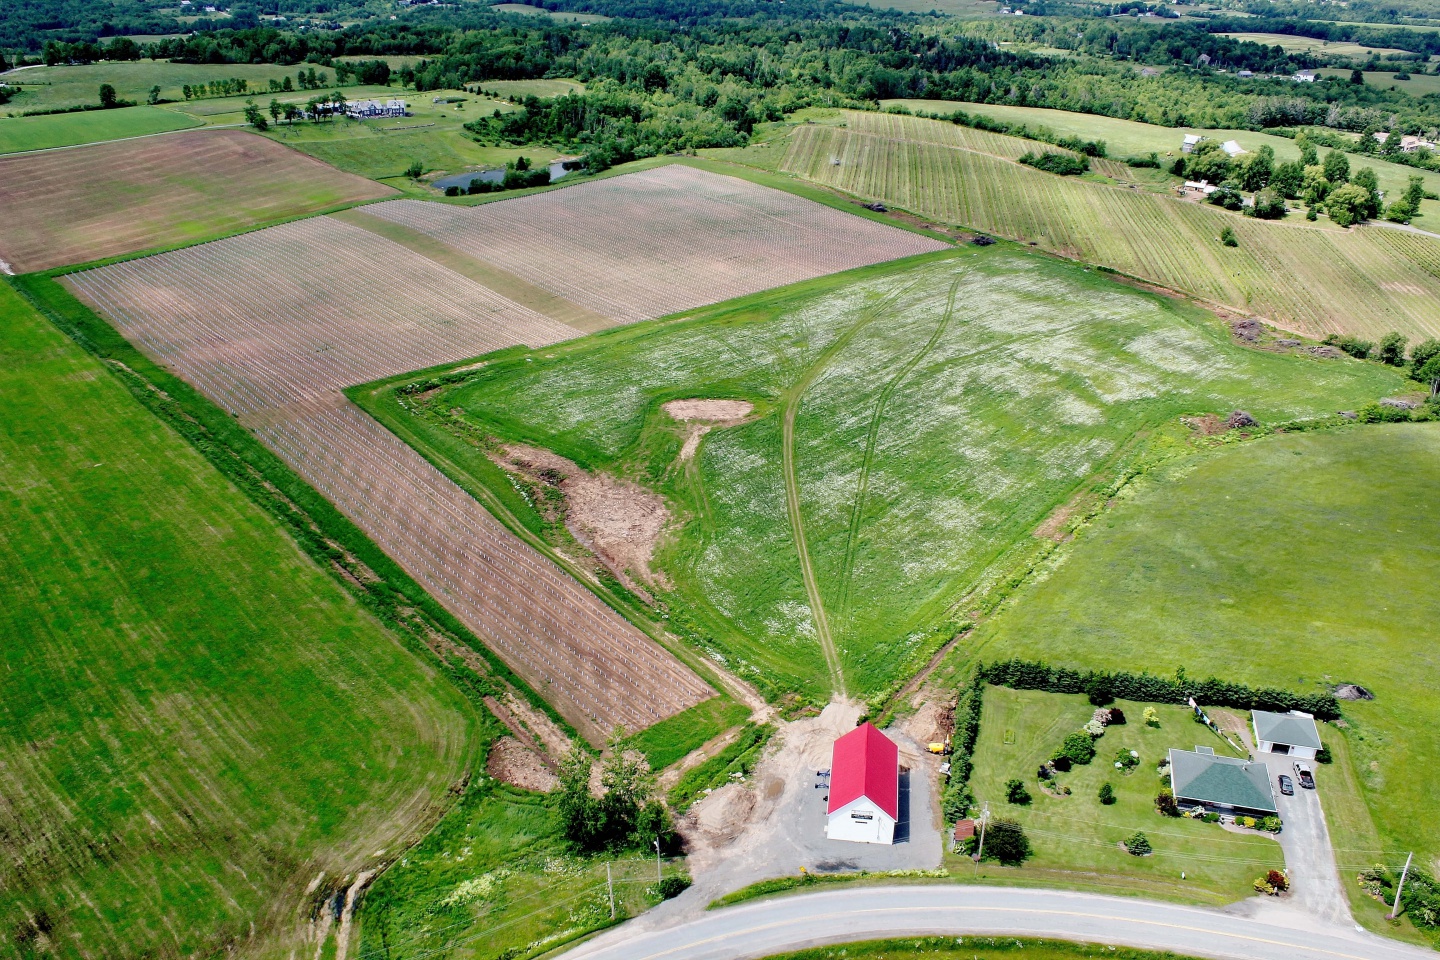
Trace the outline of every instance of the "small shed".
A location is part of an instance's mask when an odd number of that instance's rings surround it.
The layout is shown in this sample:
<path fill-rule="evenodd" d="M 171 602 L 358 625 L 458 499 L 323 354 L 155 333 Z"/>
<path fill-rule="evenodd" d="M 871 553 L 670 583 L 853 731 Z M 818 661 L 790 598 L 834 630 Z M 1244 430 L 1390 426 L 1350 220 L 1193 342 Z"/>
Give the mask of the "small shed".
<path fill-rule="evenodd" d="M 1200 806 L 1208 811 L 1234 815 L 1267 816 L 1277 814 L 1277 808 L 1265 763 L 1215 755 L 1211 747 L 1197 747 L 1193 752 L 1174 749 L 1169 750 L 1171 786 L 1175 799 L 1180 806 Z"/>
<path fill-rule="evenodd" d="M 1258 751 L 1295 756 L 1300 759 L 1313 760 L 1322 745 L 1313 715 L 1295 710 L 1283 714 L 1257 710 L 1252 712 L 1252 723 Z"/>
<path fill-rule="evenodd" d="M 834 741 L 826 834 L 829 839 L 891 845 L 899 815 L 899 767 L 897 746 L 877 728 L 867 722 Z"/>
<path fill-rule="evenodd" d="M 1229 140 L 1222 143 L 1221 148 L 1229 157 L 1235 158 L 1248 152 L 1234 140 Z"/>
<path fill-rule="evenodd" d="M 1182 146 L 1182 153 L 1187 154 L 1191 153 L 1199 143 L 1203 141 L 1205 137 L 1198 134 L 1186 134 L 1183 139 Z"/>

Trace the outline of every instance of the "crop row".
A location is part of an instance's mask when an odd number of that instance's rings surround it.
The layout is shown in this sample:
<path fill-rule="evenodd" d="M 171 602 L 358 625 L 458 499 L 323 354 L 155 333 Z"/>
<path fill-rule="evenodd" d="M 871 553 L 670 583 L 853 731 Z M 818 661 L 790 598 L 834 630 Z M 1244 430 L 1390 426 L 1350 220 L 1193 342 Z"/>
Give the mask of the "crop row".
<path fill-rule="evenodd" d="M 1413 233 L 1401 241 L 1382 228 L 1342 231 L 1245 219 L 1211 207 L 1144 192 L 1049 175 L 975 150 L 924 141 L 935 129 L 949 133 L 951 124 L 890 115 L 891 134 L 915 127 L 914 137 L 874 136 L 851 130 L 815 126 L 796 128 L 783 169 L 863 196 L 883 200 L 940 220 L 959 223 L 1039 245 L 1075 258 L 1108 266 L 1213 301 L 1266 316 L 1279 324 L 1318 334 L 1335 331 L 1374 335 L 1396 328 L 1414 335 L 1440 335 L 1440 316 L 1434 311 L 1440 280 L 1430 267 L 1440 255 L 1438 242 Z M 1240 240 L 1237 248 L 1222 247 L 1217 239 L 1224 226 L 1232 227 Z"/>
<path fill-rule="evenodd" d="M 515 538 L 467 494 L 401 441 L 347 403 L 340 388 L 521 343 L 537 346 L 574 336 L 574 332 L 366 230 L 321 218 L 73 275 L 67 282 L 144 350 L 171 366 L 250 427 L 561 711 L 578 728 L 597 740 L 616 725 L 638 730 L 712 695 L 701 680 L 573 580 Z"/>
<path fill-rule="evenodd" d="M 523 198 L 469 208 L 401 199 L 365 207 L 365 212 L 420 231 L 468 255 L 500 267 L 570 301 L 621 322 L 643 320 L 843 270 L 943 248 L 942 243 L 848 215 L 794 195 L 674 163 L 651 170 Z"/>

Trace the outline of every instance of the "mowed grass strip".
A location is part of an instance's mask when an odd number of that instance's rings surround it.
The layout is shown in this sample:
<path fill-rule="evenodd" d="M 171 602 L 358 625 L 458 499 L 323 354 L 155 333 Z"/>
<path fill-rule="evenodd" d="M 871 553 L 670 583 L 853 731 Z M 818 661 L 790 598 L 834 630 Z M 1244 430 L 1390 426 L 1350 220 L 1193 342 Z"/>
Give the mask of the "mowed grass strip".
<path fill-rule="evenodd" d="M 5 678 L 0 721 L 0 952 L 43 951 L 66 957 L 211 955 L 231 945 L 258 945 L 293 936 L 309 916 L 303 891 L 318 874 L 322 891 L 408 842 L 444 807 L 447 789 L 471 766 L 474 714 L 452 686 L 407 651 L 194 450 L 144 410 L 109 372 L 33 312 L 8 285 L 0 284 L 0 570 L 0 672 Z"/>
<path fill-rule="evenodd" d="M 113 110 L 31 117 L 0 118 L 0 155 L 151 135 L 198 126 L 200 121 L 182 114 L 151 106 L 138 106 Z"/>
<path fill-rule="evenodd" d="M 804 178 L 897 206 L 940 221 L 967 225 L 1140 277 L 1203 299 L 1258 314 L 1279 325 L 1311 333 L 1344 332 L 1375 338 L 1393 329 L 1416 338 L 1440 334 L 1440 315 L 1433 307 L 1440 295 L 1440 279 L 1427 266 L 1440 241 L 1421 236 L 1414 251 L 1396 247 L 1381 226 L 1348 231 L 1264 222 L 1230 214 L 1218 208 L 1145 192 L 1050 175 L 984 152 L 935 142 L 940 121 L 850 112 L 850 129 L 811 125 L 796 128 L 782 169 Z M 1227 225 L 1238 235 L 1238 248 L 1224 247 L 1217 238 Z"/>
<path fill-rule="evenodd" d="M 172 245 L 202 241 L 253 226 L 392 194 L 391 188 L 347 174 L 263 138 L 243 131 L 183 131 L 163 136 L 35 154 L 0 158 L 0 256 L 17 274 Z"/>
<path fill-rule="evenodd" d="M 1435 866 L 1440 855 L 1440 805 L 1429 773 L 1440 761 L 1440 661 L 1433 639 L 1440 616 L 1440 549 L 1433 534 L 1440 522 L 1440 424 L 1410 424 L 1271 438 L 1211 455 L 1144 486 L 1089 530 L 1055 573 L 1019 594 L 1011 607 L 977 633 L 975 657 L 1040 657 L 1057 664 L 1169 674 L 1182 664 L 1192 677 L 1210 674 L 1245 683 L 1318 691 L 1343 682 L 1359 683 L 1375 693 L 1375 701 L 1344 704 L 1348 753 L 1383 849 L 1377 849 L 1363 809 L 1326 800 L 1344 776 L 1322 765 L 1317 775 L 1339 861 L 1347 876 L 1382 857 L 1397 865 L 1411 849 L 1419 862 Z M 1321 735 L 1333 743 L 1342 731 L 1326 726 Z"/>
<path fill-rule="evenodd" d="M 780 404 L 800 382 L 811 384 L 797 402 L 793 446 L 794 477 L 813 573 L 852 695 L 868 696 L 897 681 L 909 664 L 953 634 L 952 606 L 1022 544 L 1053 509 L 1126 452 L 1132 436 L 1187 415 L 1245 408 L 1266 423 L 1333 413 L 1403 389 L 1403 377 L 1376 364 L 1286 356 L 1239 347 L 1213 317 L 1069 264 L 1000 246 L 945 252 L 821 279 L 715 306 L 680 319 L 608 331 L 585 340 L 503 357 L 425 400 L 430 413 L 419 418 L 394 402 L 366 406 L 472 487 L 488 489 L 531 531 L 546 524 L 510 487 L 473 438 L 491 437 L 545 446 L 585 467 L 630 477 L 665 494 L 675 521 L 655 551 L 657 564 L 675 585 L 665 598 L 671 624 L 773 698 L 795 691 L 826 702 L 830 690 L 787 506 Z M 691 458 L 681 457 L 686 431 L 662 410 L 668 399 L 742 398 L 756 405 L 750 420 L 709 432 Z"/>

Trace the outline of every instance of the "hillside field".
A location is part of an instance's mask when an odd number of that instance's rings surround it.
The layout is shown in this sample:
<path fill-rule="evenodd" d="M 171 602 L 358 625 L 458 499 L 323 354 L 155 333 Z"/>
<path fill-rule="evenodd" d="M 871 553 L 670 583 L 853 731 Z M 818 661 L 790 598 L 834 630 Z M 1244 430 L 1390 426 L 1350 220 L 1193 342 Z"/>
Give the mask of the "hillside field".
<path fill-rule="evenodd" d="M 793 689 L 823 703 L 835 689 L 861 698 L 888 687 L 953 631 L 954 605 L 1082 483 L 1126 453 L 1131 436 L 1188 414 L 1248 409 L 1264 423 L 1327 414 L 1400 389 L 1401 377 L 1380 365 L 1310 359 L 1240 348 L 1211 317 L 1072 265 L 999 246 L 951 251 L 812 281 L 654 323 L 608 331 L 585 340 L 499 357 L 437 389 L 362 398 L 369 409 L 472 489 L 487 490 L 516 526 L 543 532 L 555 549 L 568 549 L 565 531 L 536 511 L 544 488 L 519 496 L 490 459 L 499 448 L 482 437 L 541 446 L 591 471 L 615 474 L 663 493 L 673 520 L 656 543 L 650 587 L 667 606 L 669 623 L 772 697 Z M 688 398 L 732 398 L 754 404 L 753 414 L 696 438 L 661 405 Z"/>
<path fill-rule="evenodd" d="M 0 257 L 17 272 L 28 272 L 183 243 L 195 243 L 266 222 L 294 217 L 394 193 L 388 187 L 346 174 L 256 135 L 236 130 L 179 132 L 165 136 L 0 159 Z"/>
<path fill-rule="evenodd" d="M 314 906 L 306 886 L 319 876 L 316 898 L 335 891 L 344 877 L 413 841 L 445 807 L 447 789 L 477 761 L 474 712 L 447 681 L 405 649 L 198 453 L 136 402 L 116 377 L 30 309 L 7 284 L 0 284 L 0 562 L 0 672 L 6 677 L 0 722 L 0 955 L 112 958 L 122 943 L 127 955 L 208 955 L 293 937 Z"/>
<path fill-rule="evenodd" d="M 1433 307 L 1440 294 L 1440 240 L 1378 226 L 1346 231 L 1253 220 L 1206 205 L 1122 187 L 1051 175 L 1013 162 L 985 145 L 995 134 L 966 130 L 945 122 L 893 115 L 847 112 L 848 126 L 803 125 L 794 128 L 780 169 L 861 197 L 877 199 L 943 223 L 960 224 L 1035 244 L 1068 257 L 1103 265 L 1215 303 L 1252 312 L 1278 325 L 1316 335 L 1336 331 L 1376 338 L 1395 329 L 1415 339 L 1440 334 L 1440 316 Z M 1227 225 L 1237 234 L 1238 248 L 1223 247 L 1217 238 Z"/>
<path fill-rule="evenodd" d="M 1434 489 L 1440 481 L 1440 425 L 1408 424 L 1269 438 L 1180 463 L 1173 471 L 1143 485 L 1078 539 L 1059 569 L 1019 593 L 1008 609 L 977 631 L 972 656 L 1045 658 L 1054 663 L 1169 674 L 1182 665 L 1193 676 L 1215 675 L 1252 684 L 1318 691 L 1346 681 L 1361 684 L 1376 694 L 1374 701 L 1345 703 L 1343 737 L 1365 805 L 1337 809 L 1342 764 L 1317 772 L 1342 875 L 1349 876 L 1384 856 L 1397 865 L 1411 849 L 1419 862 L 1440 866 L 1440 803 L 1425 772 L 1440 762 L 1440 666 L 1433 638 L 1440 607 L 1433 585 L 1440 572 L 1440 550 L 1432 534 L 1440 520 Z M 1342 730 L 1327 726 L 1322 735 L 1333 743 L 1342 737 Z"/>

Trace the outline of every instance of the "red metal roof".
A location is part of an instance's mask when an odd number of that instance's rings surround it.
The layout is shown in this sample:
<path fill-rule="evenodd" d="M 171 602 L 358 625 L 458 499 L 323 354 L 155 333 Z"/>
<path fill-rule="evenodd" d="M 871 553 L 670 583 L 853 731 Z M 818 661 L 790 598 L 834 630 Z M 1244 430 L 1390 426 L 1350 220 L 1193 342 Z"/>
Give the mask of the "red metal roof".
<path fill-rule="evenodd" d="M 871 723 L 867 722 L 834 741 L 828 813 L 833 813 L 862 796 L 868 799 L 893 819 L 898 820 L 898 747 Z"/>

